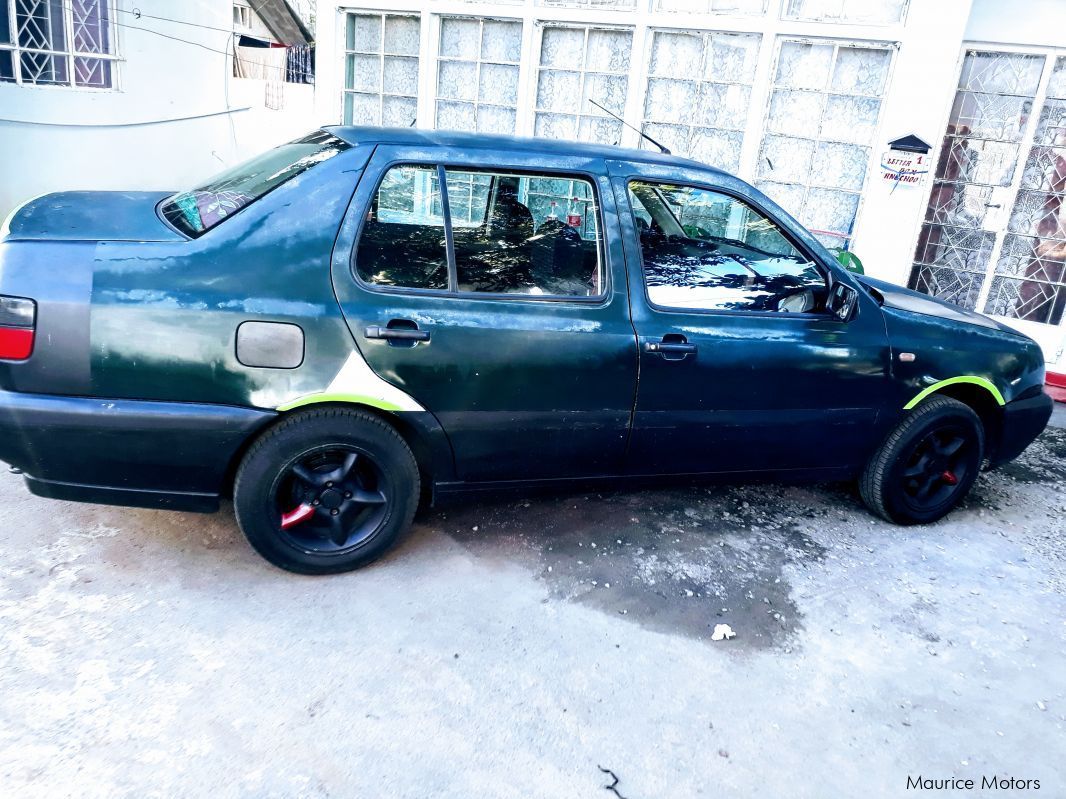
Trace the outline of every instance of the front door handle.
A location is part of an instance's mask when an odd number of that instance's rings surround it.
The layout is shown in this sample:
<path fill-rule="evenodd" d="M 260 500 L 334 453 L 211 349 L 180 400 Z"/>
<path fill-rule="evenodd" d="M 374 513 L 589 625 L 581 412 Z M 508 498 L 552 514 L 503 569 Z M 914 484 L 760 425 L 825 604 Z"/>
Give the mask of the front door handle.
<path fill-rule="evenodd" d="M 368 326 L 365 330 L 366 339 L 386 340 L 390 342 L 396 341 L 412 346 L 419 342 L 428 342 L 432 339 L 430 331 L 418 329 L 417 323 L 409 320 L 391 320 L 387 326 Z"/>
<path fill-rule="evenodd" d="M 697 354 L 697 345 L 688 342 L 685 336 L 680 334 L 667 334 L 659 341 L 645 341 L 644 350 L 649 353 L 659 354 L 666 360 L 683 360 L 689 355 Z"/>

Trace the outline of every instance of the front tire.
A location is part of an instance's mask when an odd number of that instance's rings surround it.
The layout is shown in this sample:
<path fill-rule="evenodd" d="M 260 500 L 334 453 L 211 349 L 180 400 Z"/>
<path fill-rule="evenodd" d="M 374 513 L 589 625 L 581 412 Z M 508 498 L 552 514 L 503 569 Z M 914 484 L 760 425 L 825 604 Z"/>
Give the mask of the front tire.
<path fill-rule="evenodd" d="M 413 454 L 399 433 L 378 417 L 356 409 L 329 408 L 297 413 L 266 432 L 248 451 L 237 472 L 234 490 L 234 507 L 239 526 L 254 549 L 267 560 L 280 568 L 303 574 L 326 574 L 344 572 L 364 566 L 382 555 L 411 524 L 420 496 L 419 472 Z"/>
<path fill-rule="evenodd" d="M 970 490 L 979 472 L 984 450 L 984 431 L 980 419 L 969 406 L 948 397 L 938 397 L 920 404 L 891 432 L 865 468 L 859 483 L 860 495 L 869 509 L 886 520 L 902 525 L 925 524 L 935 522 L 954 509 Z"/>

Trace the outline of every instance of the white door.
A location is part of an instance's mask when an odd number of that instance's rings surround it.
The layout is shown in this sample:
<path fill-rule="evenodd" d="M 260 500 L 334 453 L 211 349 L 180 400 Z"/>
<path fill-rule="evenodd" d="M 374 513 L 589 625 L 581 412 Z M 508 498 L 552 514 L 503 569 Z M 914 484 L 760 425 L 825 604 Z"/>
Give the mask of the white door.
<path fill-rule="evenodd" d="M 1041 345 L 1050 371 L 1066 371 L 1066 96 L 1066 51 L 997 50 L 969 49 L 965 52 L 959 83 L 939 157 L 925 219 L 919 236 L 911 287 L 992 316 L 1036 339 Z"/>

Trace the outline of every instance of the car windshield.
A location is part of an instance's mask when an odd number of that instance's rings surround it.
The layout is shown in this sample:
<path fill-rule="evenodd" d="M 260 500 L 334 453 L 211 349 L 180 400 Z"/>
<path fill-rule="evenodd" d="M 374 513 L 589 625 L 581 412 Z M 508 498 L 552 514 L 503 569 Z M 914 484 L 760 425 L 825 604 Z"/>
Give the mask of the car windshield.
<path fill-rule="evenodd" d="M 324 131 L 319 131 L 301 139 L 279 146 L 216 176 L 204 185 L 170 197 L 161 205 L 161 212 L 170 223 L 186 234 L 195 237 L 211 229 L 259 198 L 313 166 L 336 155 L 349 147 L 347 143 Z"/>

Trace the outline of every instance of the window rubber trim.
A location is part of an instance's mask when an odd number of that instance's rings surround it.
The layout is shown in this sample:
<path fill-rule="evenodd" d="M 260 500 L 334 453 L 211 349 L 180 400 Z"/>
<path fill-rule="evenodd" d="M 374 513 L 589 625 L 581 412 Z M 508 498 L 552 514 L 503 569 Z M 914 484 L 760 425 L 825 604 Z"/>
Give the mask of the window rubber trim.
<path fill-rule="evenodd" d="M 656 186 L 686 186 L 727 196 L 752 208 L 773 222 L 792 246 L 808 257 L 811 261 L 827 279 L 838 280 L 837 276 L 830 267 L 817 257 L 785 227 L 780 222 L 776 217 L 758 203 L 734 191 L 707 183 L 691 182 L 672 183 L 658 179 L 649 179 L 638 176 L 627 176 L 625 180 L 626 200 L 630 216 L 634 216 L 632 204 L 629 198 L 631 182 L 651 183 Z M 680 308 L 660 305 L 652 301 L 648 293 L 642 246 L 637 234 L 636 238 L 637 252 L 639 257 L 642 288 L 646 304 L 653 311 L 666 314 L 693 314 L 710 316 L 745 317 L 783 319 L 807 321 L 833 321 L 843 324 L 838 317 L 830 313 L 816 313 L 794 314 L 771 311 Z"/>
<path fill-rule="evenodd" d="M 322 128 L 319 128 L 302 138 L 307 138 L 318 133 L 323 133 L 341 143 L 341 147 L 332 156 L 309 166 L 279 183 L 256 197 L 232 213 L 228 214 L 213 225 L 195 233 L 191 233 L 183 230 L 169 220 L 163 210 L 163 206 L 170 202 L 177 196 L 194 191 L 194 189 L 180 191 L 163 198 L 156 204 L 155 209 L 156 216 L 168 227 L 184 237 L 189 241 L 196 241 L 207 235 L 275 191 L 287 185 L 296 178 L 328 161 L 335 157 L 355 148 L 356 146 Z M 299 138 L 293 141 L 282 142 L 273 149 L 300 142 Z"/>
<path fill-rule="evenodd" d="M 383 165 L 376 185 L 370 197 L 371 204 L 389 171 L 397 166 L 436 167 L 439 181 L 444 174 L 445 179 L 441 181 L 442 209 L 446 208 L 445 225 L 446 254 L 449 277 L 449 289 L 439 289 L 370 284 L 359 275 L 357 264 L 358 247 L 366 222 L 366 208 L 360 210 L 360 220 L 349 259 L 349 271 L 359 287 L 372 293 L 454 299 L 548 303 L 573 303 L 585 306 L 603 306 L 609 304 L 612 296 L 613 280 L 607 259 L 605 220 L 597 175 L 573 170 L 555 170 L 549 167 L 537 172 L 524 168 L 513 169 L 508 174 L 548 177 L 552 175 L 575 177 L 587 181 L 591 186 L 597 201 L 597 218 L 600 232 L 596 243 L 604 274 L 604 284 L 599 295 L 590 296 L 511 294 L 491 292 L 459 291 L 457 285 L 457 268 L 455 264 L 453 234 L 451 227 L 450 206 L 447 195 L 446 173 L 448 169 L 495 174 L 498 170 L 509 170 L 504 166 L 472 166 L 468 164 L 457 164 L 450 166 L 446 162 L 397 159 Z"/>
<path fill-rule="evenodd" d="M 450 199 L 446 181 L 447 179 L 445 167 L 439 162 L 436 167 L 441 194 L 442 216 L 444 223 L 447 268 L 448 272 L 448 284 L 447 293 L 452 294 L 458 294 L 457 269 L 457 264 L 455 256 L 454 237 L 450 209 Z"/>

